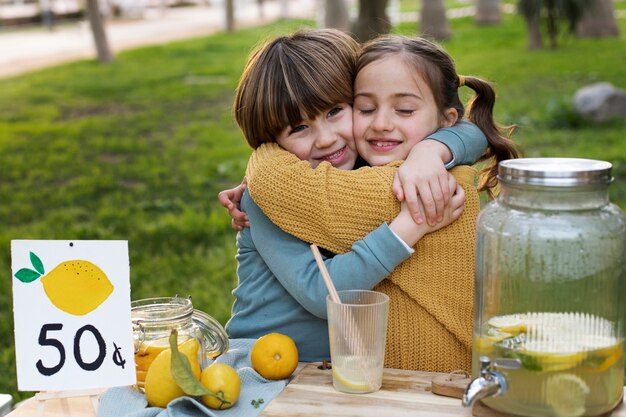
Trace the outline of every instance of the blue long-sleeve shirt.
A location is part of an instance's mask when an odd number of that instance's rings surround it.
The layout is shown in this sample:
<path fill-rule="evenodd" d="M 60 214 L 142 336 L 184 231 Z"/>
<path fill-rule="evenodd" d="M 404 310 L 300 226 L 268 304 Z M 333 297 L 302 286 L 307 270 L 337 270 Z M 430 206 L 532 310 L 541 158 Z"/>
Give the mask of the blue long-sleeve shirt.
<path fill-rule="evenodd" d="M 230 338 L 256 338 L 271 332 L 277 332 L 289 335 L 297 345 L 301 361 L 317 361 L 330 358 L 326 312 L 327 289 L 308 244 L 284 232 L 270 221 L 246 192 L 241 202 L 241 207 L 248 215 L 251 226 L 238 233 L 237 240 L 237 253 L 239 284 L 233 292 L 235 296 L 231 318 L 225 326 Z M 382 280 L 398 265 L 410 255 L 411 251 L 389 228 L 387 224 L 383 224 L 360 241 L 355 242 L 350 253 L 325 258 L 325 262 L 337 290 L 354 289 L 370 289 Z"/>

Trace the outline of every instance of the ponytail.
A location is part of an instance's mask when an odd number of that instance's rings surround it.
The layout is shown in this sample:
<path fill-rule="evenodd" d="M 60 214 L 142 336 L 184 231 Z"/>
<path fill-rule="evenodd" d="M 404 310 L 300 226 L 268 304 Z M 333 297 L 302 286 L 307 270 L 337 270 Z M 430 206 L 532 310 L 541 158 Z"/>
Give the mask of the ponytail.
<path fill-rule="evenodd" d="M 459 86 L 465 85 L 475 91 L 476 95 L 468 102 L 466 109 L 466 117 L 485 133 L 489 145 L 487 151 L 479 161 L 491 160 L 480 172 L 481 179 L 477 191 L 486 191 L 491 199 L 494 195 L 493 190 L 497 184 L 497 177 L 498 163 L 504 160 L 518 158 L 520 154 L 515 143 L 510 138 L 517 126 L 500 126 L 493 120 L 493 110 L 496 96 L 493 88 L 488 82 L 472 76 L 459 76 Z"/>

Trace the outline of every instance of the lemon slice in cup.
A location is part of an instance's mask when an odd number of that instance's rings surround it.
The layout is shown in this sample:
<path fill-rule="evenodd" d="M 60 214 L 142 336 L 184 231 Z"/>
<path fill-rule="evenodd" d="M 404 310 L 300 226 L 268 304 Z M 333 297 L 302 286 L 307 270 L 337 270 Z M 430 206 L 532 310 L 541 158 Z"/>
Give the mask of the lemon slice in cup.
<path fill-rule="evenodd" d="M 546 380 L 545 391 L 546 404 L 550 406 L 557 417 L 577 417 L 582 416 L 585 412 L 585 400 L 590 391 L 588 385 L 577 375 L 566 373 L 552 375 Z"/>
<path fill-rule="evenodd" d="M 356 380 L 340 373 L 334 365 L 332 369 L 334 380 L 345 388 L 352 391 L 359 392 L 369 391 L 370 389 L 369 385 L 361 381 Z"/>

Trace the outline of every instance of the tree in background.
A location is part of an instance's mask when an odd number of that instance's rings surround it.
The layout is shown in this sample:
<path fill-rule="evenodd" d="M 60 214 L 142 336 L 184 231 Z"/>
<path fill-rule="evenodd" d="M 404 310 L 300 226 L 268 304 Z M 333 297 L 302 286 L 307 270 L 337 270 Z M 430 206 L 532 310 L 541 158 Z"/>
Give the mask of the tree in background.
<path fill-rule="evenodd" d="M 437 40 L 443 40 L 451 38 L 451 31 L 447 20 L 444 0 L 422 0 L 421 20 L 420 31 L 421 35 L 429 38 L 433 38 Z"/>
<path fill-rule="evenodd" d="M 336 28 L 345 31 L 350 28 L 350 22 L 348 9 L 345 0 L 325 0 L 324 27 Z"/>
<path fill-rule="evenodd" d="M 619 29 L 615 19 L 614 4 L 612 0 L 595 0 L 592 7 L 585 11 L 582 19 L 578 24 L 576 28 L 576 35 L 583 37 L 615 37 L 619 36 Z"/>
<path fill-rule="evenodd" d="M 562 24 L 566 23 L 568 32 L 574 33 L 577 25 L 581 20 L 585 11 L 592 7 L 593 2 L 586 0 L 518 0 L 518 10 L 524 17 L 526 21 L 529 34 L 529 41 L 528 45 L 530 49 L 541 49 L 543 45 L 541 30 L 541 23 L 545 22 L 550 43 L 550 47 L 554 49 L 558 46 L 558 38 Z"/>
<path fill-rule="evenodd" d="M 97 57 L 98 61 L 105 63 L 113 61 L 113 55 L 109 46 L 103 21 L 100 11 L 98 0 L 87 0 L 87 12 L 96 48 Z"/>
<path fill-rule="evenodd" d="M 357 39 L 362 42 L 375 38 L 378 34 L 385 34 L 390 32 L 391 25 L 386 13 L 387 0 L 359 0 L 359 11 L 358 18 L 352 28 L 352 31 Z"/>
<path fill-rule="evenodd" d="M 225 26 L 226 32 L 233 32 L 235 29 L 235 21 L 234 4 L 234 0 L 226 0 L 225 3 Z"/>
<path fill-rule="evenodd" d="M 475 22 L 480 25 L 488 25 L 499 24 L 501 23 L 501 19 L 500 0 L 478 0 L 477 2 L 475 18 Z"/>

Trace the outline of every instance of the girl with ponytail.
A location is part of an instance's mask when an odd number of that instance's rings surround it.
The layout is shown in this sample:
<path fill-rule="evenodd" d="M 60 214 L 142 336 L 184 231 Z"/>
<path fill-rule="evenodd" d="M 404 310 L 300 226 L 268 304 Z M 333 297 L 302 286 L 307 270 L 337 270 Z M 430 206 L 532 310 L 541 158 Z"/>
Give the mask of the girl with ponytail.
<path fill-rule="evenodd" d="M 501 127 L 494 120 L 493 116 L 496 94 L 490 83 L 477 77 L 458 75 L 452 58 L 445 50 L 429 40 L 422 38 L 389 35 L 376 38 L 365 45 L 357 62 L 357 84 L 363 71 L 381 62 L 404 66 L 416 76 L 423 80 L 433 94 L 437 110 L 443 118 L 451 110 L 456 113 L 457 122 L 465 118 L 480 128 L 487 138 L 488 149 L 478 161 L 490 161 L 481 172 L 481 180 L 477 191 L 487 191 L 492 197 L 492 190 L 497 184 L 497 166 L 500 161 L 519 157 L 519 153 L 514 142 L 509 138 L 514 129 L 513 127 Z M 359 102 L 359 92 L 355 91 L 354 119 L 355 127 L 355 138 L 360 153 L 359 142 L 363 139 L 358 132 L 358 124 L 363 115 L 359 108 L 361 104 L 369 112 L 371 103 L 366 100 Z M 473 89 L 475 93 L 465 109 L 459 97 L 459 89 L 464 87 Z"/>

